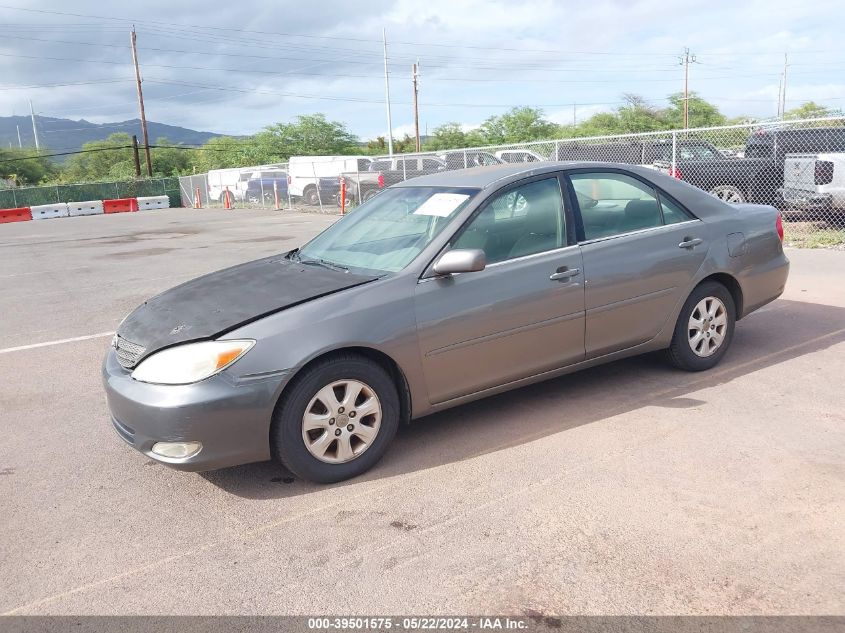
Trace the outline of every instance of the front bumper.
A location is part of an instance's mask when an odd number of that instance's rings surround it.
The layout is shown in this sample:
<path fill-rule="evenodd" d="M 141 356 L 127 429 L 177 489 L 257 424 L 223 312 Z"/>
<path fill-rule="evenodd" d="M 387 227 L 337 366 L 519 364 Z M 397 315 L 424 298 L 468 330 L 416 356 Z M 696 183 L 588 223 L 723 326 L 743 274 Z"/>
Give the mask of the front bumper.
<path fill-rule="evenodd" d="M 225 371 L 192 385 L 155 385 L 136 381 L 117 361 L 114 350 L 110 349 L 103 364 L 103 380 L 114 429 L 124 441 L 151 458 L 175 468 L 188 471 L 205 471 L 270 459 L 269 430 L 276 399 L 288 375 L 283 373 L 255 378 L 236 378 Z M 181 459 L 164 458 L 151 452 L 155 442 L 178 442 L 197 441 L 203 444 L 202 450 L 193 457 Z"/>

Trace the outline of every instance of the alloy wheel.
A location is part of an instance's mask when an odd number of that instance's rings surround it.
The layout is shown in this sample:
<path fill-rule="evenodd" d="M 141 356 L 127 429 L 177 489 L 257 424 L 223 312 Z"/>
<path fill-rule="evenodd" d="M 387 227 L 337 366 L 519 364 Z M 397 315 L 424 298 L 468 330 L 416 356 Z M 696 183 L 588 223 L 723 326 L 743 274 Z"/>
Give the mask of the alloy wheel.
<path fill-rule="evenodd" d="M 715 197 L 727 203 L 734 204 L 741 204 L 745 202 L 744 196 L 742 194 L 739 190 L 733 187 L 724 186 L 714 188 L 710 193 Z"/>
<path fill-rule="evenodd" d="M 698 357 L 709 357 L 719 349 L 724 341 L 728 324 L 726 307 L 720 299 L 709 295 L 697 303 L 690 315 L 688 323 L 688 341 L 691 349 Z"/>
<path fill-rule="evenodd" d="M 309 402 L 302 419 L 302 437 L 308 451 L 317 459 L 326 463 L 336 464 L 349 462 L 357 458 L 371 446 L 377 437 L 382 419 L 382 407 L 376 392 L 368 385 L 360 381 L 351 379 L 332 382 L 319 390 Z"/>

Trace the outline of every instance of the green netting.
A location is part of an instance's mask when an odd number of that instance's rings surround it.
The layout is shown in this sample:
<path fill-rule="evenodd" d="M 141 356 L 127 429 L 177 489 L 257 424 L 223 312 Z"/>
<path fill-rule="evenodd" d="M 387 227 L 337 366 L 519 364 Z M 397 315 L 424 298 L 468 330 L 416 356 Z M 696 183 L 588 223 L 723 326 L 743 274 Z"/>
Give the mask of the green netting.
<path fill-rule="evenodd" d="M 181 201 L 178 177 L 141 180 L 74 184 L 64 184 L 17 188 L 0 190 L 0 209 L 6 208 L 27 207 L 66 202 L 168 195 L 171 207 L 181 207 Z"/>

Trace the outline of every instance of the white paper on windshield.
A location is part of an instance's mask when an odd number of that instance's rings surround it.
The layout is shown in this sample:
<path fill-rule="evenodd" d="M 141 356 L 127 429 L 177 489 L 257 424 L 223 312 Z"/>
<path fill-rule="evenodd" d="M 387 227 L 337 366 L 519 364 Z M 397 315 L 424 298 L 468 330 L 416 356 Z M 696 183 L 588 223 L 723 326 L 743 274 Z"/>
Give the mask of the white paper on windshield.
<path fill-rule="evenodd" d="M 415 210 L 413 214 L 443 217 L 447 217 L 461 204 L 467 200 L 470 196 L 466 194 L 444 193 L 436 193 Z"/>

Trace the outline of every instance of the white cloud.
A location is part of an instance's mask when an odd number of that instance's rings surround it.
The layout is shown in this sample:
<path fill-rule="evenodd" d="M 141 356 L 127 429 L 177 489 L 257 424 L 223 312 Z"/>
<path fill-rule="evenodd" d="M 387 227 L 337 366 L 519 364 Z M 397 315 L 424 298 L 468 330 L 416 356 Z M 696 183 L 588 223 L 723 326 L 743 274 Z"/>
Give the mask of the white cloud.
<path fill-rule="evenodd" d="M 147 0 L 142 6 L 117 5 L 109 17 L 126 17 L 127 22 L 67 17 L 0 9 L 0 53 L 22 57 L 0 57 L 0 115 L 27 113 L 31 97 L 39 114 L 110 121 L 134 118 L 137 114 L 127 40 L 130 21 L 136 19 L 149 119 L 201 129 L 244 134 L 300 114 L 323 112 L 331 119 L 347 122 L 354 133 L 369 139 L 386 130 L 381 41 L 382 26 L 388 31 L 395 136 L 412 133 L 410 63 L 421 61 L 420 120 L 423 132 L 447 121 L 479 122 L 514 105 L 541 106 L 555 122 L 571 123 L 571 103 L 600 104 L 575 107 L 578 121 L 615 106 L 624 92 L 636 93 L 658 104 L 682 88 L 682 71 L 676 57 L 688 45 L 699 61 L 690 69 L 691 88 L 719 105 L 727 115 L 772 115 L 785 50 L 790 56 L 788 99 L 814 99 L 831 106 L 844 106 L 842 84 L 835 81 L 845 63 L 845 49 L 841 48 L 842 1 L 828 0 L 797 4 L 791 0 L 712 1 L 706 4 L 669 6 L 664 0 L 599 0 L 577 5 L 549 0 L 525 0 L 517 4 L 503 0 L 373 0 L 356 8 L 335 0 L 312 5 L 241 0 L 238 4 L 211 6 L 206 0 L 178 1 Z M 49 0 L 30 0 L 22 7 L 102 16 L 101 3 L 90 0 L 68 0 L 59 7 Z M 90 81 L 121 78 L 121 83 L 8 90 L 8 86 Z M 167 16 L 168 26 L 144 21 Z M 69 45 L 54 40 L 88 42 L 95 45 Z M 73 23 L 101 25 L 74 28 Z M 467 130 L 479 123 L 462 123 Z"/>

